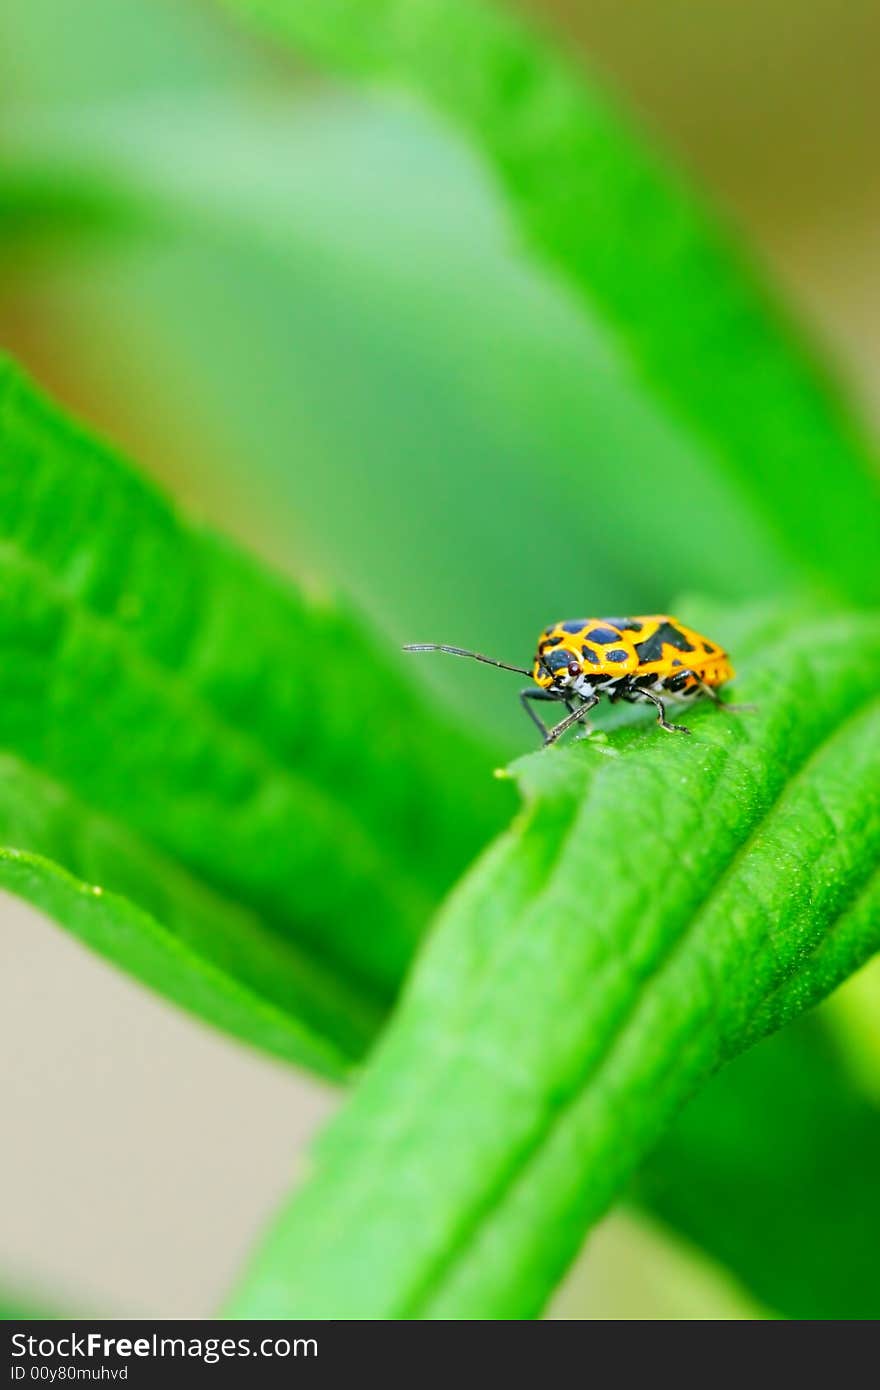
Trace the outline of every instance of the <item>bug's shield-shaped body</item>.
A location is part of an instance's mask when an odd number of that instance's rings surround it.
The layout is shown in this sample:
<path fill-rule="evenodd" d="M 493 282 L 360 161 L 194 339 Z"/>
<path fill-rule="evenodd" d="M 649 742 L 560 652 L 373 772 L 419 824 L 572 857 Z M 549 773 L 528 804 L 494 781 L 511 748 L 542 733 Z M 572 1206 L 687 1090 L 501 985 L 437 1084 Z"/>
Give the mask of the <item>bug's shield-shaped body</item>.
<path fill-rule="evenodd" d="M 540 638 L 532 670 L 532 678 L 542 690 L 562 696 L 578 695 L 585 698 L 600 694 L 623 699 L 647 691 L 682 700 L 716 689 L 735 675 L 724 649 L 669 615 L 651 615 L 637 617 L 564 620 L 545 629 Z"/>

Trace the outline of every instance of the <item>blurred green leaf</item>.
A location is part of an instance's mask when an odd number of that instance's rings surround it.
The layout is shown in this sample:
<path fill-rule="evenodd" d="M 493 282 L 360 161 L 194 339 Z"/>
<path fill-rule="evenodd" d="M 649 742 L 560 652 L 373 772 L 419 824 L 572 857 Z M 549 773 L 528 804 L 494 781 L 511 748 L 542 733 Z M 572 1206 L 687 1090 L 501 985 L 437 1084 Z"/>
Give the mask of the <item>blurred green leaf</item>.
<path fill-rule="evenodd" d="M 727 619 L 691 608 L 687 615 L 726 644 L 743 670 L 742 694 L 760 707 L 750 718 L 707 709 L 690 712 L 691 739 L 664 737 L 652 725 L 522 760 L 517 770 L 528 797 L 526 810 L 462 883 L 442 914 L 393 1022 L 348 1107 L 328 1129 L 316 1157 L 314 1178 L 280 1217 L 231 1308 L 236 1316 L 523 1317 L 539 1312 L 589 1226 L 605 1210 L 687 1097 L 727 1058 L 834 986 L 880 944 L 880 708 L 875 675 L 880 657 L 880 619 L 843 616 L 793 624 L 789 613 Z"/>
<path fill-rule="evenodd" d="M 864 1092 L 849 1073 L 829 1030 L 811 1015 L 750 1050 L 723 1071 L 683 1110 L 637 1179 L 636 1195 L 656 1214 L 722 1262 L 766 1304 L 793 1319 L 876 1319 L 880 1314 L 880 1273 L 876 1256 L 880 1231 L 880 1106 L 868 1102 Z"/>
<path fill-rule="evenodd" d="M 62 419 L 8 363 L 0 374 L 0 640 L 4 652 L 0 744 L 5 751 L 0 814 L 1 842 L 27 854 L 4 857 L 1 880 L 59 917 L 84 939 L 189 1007 L 274 1051 L 337 1071 L 361 1054 L 389 1004 L 431 904 L 483 841 L 502 810 L 488 755 L 430 718 L 404 686 L 401 659 L 393 666 L 372 648 L 355 614 L 302 598 L 212 535 L 189 526 L 118 458 Z M 108 891 L 100 903 L 89 897 L 88 884 Z M 440 774 L 454 764 L 456 784 Z"/>
<path fill-rule="evenodd" d="M 857 1082 L 860 1091 L 873 1102 L 874 1106 L 880 1106 L 880 958 L 877 958 L 848 980 L 844 988 L 836 992 L 823 1011 L 823 1016 L 834 1040 L 835 1046 L 845 1061 L 847 1070 Z"/>
<path fill-rule="evenodd" d="M 279 943 L 254 915 L 215 896 L 173 861 L 147 849 L 91 814 L 76 800 L 67 801 L 56 785 L 41 783 L 27 769 L 2 760 L 2 826 L 5 840 L 45 843 L 61 861 L 75 862 L 74 846 L 90 871 L 89 881 L 74 877 L 52 860 L 16 849 L 0 849 L 0 886 L 42 909 L 81 941 L 169 999 L 230 1034 L 289 1062 L 307 1065 L 325 1076 L 340 1078 L 369 1043 L 382 1020 L 382 1010 L 338 975 L 319 967 L 292 943 Z M 103 889 L 104 882 L 126 885 L 129 896 Z"/>
<path fill-rule="evenodd" d="M 633 140 L 618 118 L 576 70 L 505 7 L 476 0 L 341 0 L 320 7 L 282 0 L 225 0 L 226 7 L 256 21 L 306 55 L 350 75 L 405 87 L 463 130 L 505 191 L 523 236 L 534 250 L 565 277 L 588 308 L 608 320 L 647 392 L 655 394 L 674 418 L 683 419 L 769 528 L 794 564 L 829 589 L 863 603 L 880 596 L 880 568 L 866 575 L 862 547 L 877 544 L 880 488 L 875 461 L 813 367 L 801 358 L 787 330 L 778 328 L 750 277 L 677 179 Z M 688 544 L 687 517 L 679 506 L 666 510 L 661 490 L 653 499 L 657 532 L 668 529 Z"/>

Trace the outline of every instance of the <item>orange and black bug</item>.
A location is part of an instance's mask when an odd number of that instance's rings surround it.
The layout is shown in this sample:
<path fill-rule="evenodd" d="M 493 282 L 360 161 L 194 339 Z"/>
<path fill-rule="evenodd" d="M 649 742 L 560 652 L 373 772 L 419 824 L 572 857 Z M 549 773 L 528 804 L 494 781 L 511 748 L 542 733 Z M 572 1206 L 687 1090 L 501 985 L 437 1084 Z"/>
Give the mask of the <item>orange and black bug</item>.
<path fill-rule="evenodd" d="M 611 701 L 646 702 L 656 707 L 658 726 L 669 732 L 691 733 L 687 727 L 667 722 L 664 698 L 684 702 L 705 696 L 722 705 L 716 690 L 735 675 L 727 655 L 721 647 L 667 614 L 640 617 L 594 618 L 562 621 L 546 628 L 540 637 L 532 668 L 526 670 L 465 649 L 439 644 L 410 644 L 403 649 L 410 652 L 441 651 L 457 656 L 466 657 L 530 677 L 534 685 L 521 692 L 522 705 L 541 732 L 545 745 L 552 744 L 573 725 L 582 721 L 603 695 Z M 562 702 L 569 713 L 549 729 L 532 706 L 536 702 Z"/>

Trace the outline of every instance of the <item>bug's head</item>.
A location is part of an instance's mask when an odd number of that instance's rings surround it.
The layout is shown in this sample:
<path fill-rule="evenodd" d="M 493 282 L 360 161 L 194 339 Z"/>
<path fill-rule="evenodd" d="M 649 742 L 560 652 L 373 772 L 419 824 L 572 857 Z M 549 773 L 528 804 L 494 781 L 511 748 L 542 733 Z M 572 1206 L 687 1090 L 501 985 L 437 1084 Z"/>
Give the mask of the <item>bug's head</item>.
<path fill-rule="evenodd" d="M 548 648 L 541 646 L 536 656 L 532 672 L 532 678 L 542 689 L 563 693 L 574 688 L 583 676 L 583 665 L 577 654 L 563 646 Z"/>

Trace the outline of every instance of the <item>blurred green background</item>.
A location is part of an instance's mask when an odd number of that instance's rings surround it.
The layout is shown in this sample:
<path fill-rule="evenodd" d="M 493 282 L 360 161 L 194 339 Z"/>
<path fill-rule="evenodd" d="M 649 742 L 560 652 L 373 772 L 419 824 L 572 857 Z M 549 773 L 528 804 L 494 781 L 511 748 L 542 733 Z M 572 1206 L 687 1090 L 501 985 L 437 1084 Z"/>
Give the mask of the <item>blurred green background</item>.
<path fill-rule="evenodd" d="M 554 275 L 527 258 L 508 211 L 463 140 L 404 98 L 334 83 L 242 31 L 203 0 L 7 0 L 0 17 L 0 320 L 3 342 L 59 399 L 111 436 L 187 504 L 312 588 L 341 590 L 391 642 L 438 639 L 473 646 L 524 664 L 544 623 L 576 612 L 652 611 L 687 588 L 731 600 L 773 591 L 791 578 L 771 536 L 685 430 L 647 398 L 609 329 L 574 304 Z M 17 1190 L 0 1265 L 86 1301 L 112 1300 L 121 1312 L 210 1312 L 256 1224 L 286 1185 L 290 1154 L 333 1103 L 327 1091 L 201 1032 L 88 959 L 18 907 L 4 922 L 3 949 L 37 997 L 0 1010 L 9 1034 L 4 1056 L 30 1059 L 15 1093 L 24 1118 L 5 1190 Z M 865 0 L 691 5 L 531 0 L 531 5 L 718 202 L 821 345 L 866 420 L 880 419 L 880 281 L 875 252 L 880 208 L 873 136 L 880 114 L 876 75 L 880 12 Z M 737 1316 L 752 1306 L 724 1273 L 634 1218 L 615 1218 L 559 1300 L 562 1316 Z M 461 663 L 424 661 L 409 672 L 516 752 L 528 743 L 512 679 Z M 89 1131 L 67 1112 L 70 1163 L 47 1207 L 58 1135 L 44 1087 L 60 1016 L 67 1041 L 58 1101 L 82 1090 Z M 874 1044 L 861 984 L 836 1008 L 858 1066 Z M 689 539 L 655 523 L 660 496 L 687 499 Z M 233 1121 L 237 1105 L 252 1107 L 259 1147 Z M 196 1108 L 170 1073 L 195 1077 Z M 173 1288 L 164 1273 L 170 1244 L 179 1245 Z M 187 1174 L 202 1169 L 217 1179 L 197 1192 Z"/>
<path fill-rule="evenodd" d="M 789 577 L 765 527 L 721 470 L 709 469 L 691 434 L 649 400 L 603 322 L 578 310 L 551 273 L 527 258 L 507 211 L 464 142 L 412 103 L 386 93 L 357 91 L 318 78 L 236 30 L 207 4 L 93 0 L 85 6 L 39 0 L 5 7 L 3 139 L 10 223 L 3 309 L 8 341 L 64 401 L 84 411 L 195 506 L 301 577 L 346 590 L 393 641 L 440 638 L 526 661 L 539 628 L 572 609 L 651 611 L 690 587 L 717 596 L 761 595 Z M 837 344 L 859 361 L 858 329 L 829 285 L 830 219 L 857 242 L 844 252 L 852 274 L 875 189 L 853 169 L 843 214 L 836 151 L 863 144 L 872 84 L 866 65 L 861 104 L 852 70 L 832 98 L 827 89 L 835 45 L 867 52 L 868 6 L 841 17 L 819 6 L 799 40 L 805 72 L 785 78 L 798 121 L 786 116 L 777 84 L 794 55 L 775 52 L 786 26 L 771 10 L 709 6 L 699 16 L 638 4 L 616 29 L 610 7 L 572 6 L 568 33 L 740 220 L 814 317 L 824 312 Z M 522 730 L 512 693 L 459 664 L 430 662 L 416 676 L 467 702 L 475 721 L 502 726 L 515 748 Z M 660 496 L 686 499 L 687 534 L 656 521 Z M 868 394 L 867 368 L 852 379 Z"/>

